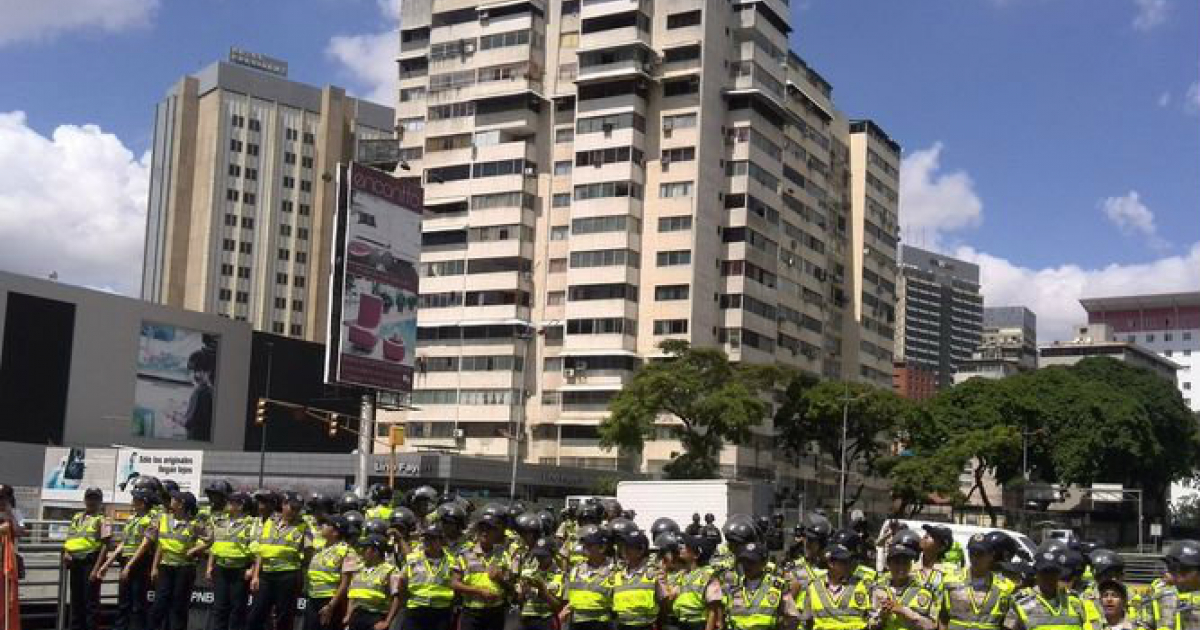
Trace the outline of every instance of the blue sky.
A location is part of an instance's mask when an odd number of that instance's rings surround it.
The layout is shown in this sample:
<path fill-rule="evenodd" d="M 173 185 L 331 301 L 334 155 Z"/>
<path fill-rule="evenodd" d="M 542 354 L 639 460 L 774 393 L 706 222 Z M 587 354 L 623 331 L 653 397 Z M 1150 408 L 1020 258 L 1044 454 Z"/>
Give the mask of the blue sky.
<path fill-rule="evenodd" d="M 793 0 L 794 47 L 833 84 L 837 105 L 852 117 L 873 117 L 906 148 L 902 216 L 907 241 L 959 254 L 982 264 L 989 303 L 1027 303 L 1042 315 L 1044 327 L 1055 336 L 1080 313 L 1074 301 L 1079 295 L 1181 289 L 1200 285 L 1200 2 L 1178 0 Z M 343 85 L 358 94 L 388 94 L 394 40 L 390 10 L 374 0 L 175 1 L 127 0 L 0 0 L 0 77 L 5 87 L 0 93 L 0 268 L 41 275 L 56 270 L 65 281 L 134 292 L 140 253 L 146 160 L 153 106 L 177 78 L 224 56 L 231 44 L 288 60 L 295 80 Z M 21 219 L 33 211 L 76 229 L 52 237 Z M 62 164 L 91 164 L 89 178 L 69 177 Z"/>

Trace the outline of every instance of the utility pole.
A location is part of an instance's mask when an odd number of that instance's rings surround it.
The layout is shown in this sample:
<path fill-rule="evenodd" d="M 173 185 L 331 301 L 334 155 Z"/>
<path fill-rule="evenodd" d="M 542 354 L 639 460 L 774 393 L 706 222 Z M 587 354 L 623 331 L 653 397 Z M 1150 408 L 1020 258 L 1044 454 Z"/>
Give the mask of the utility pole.
<path fill-rule="evenodd" d="M 260 437 L 260 456 L 258 482 L 258 488 L 264 487 L 265 471 L 265 461 L 267 437 L 267 421 L 261 422 Z M 266 341 L 265 343 L 267 350 L 267 362 L 265 392 L 265 398 L 270 399 L 271 395 L 273 352 L 273 341 Z"/>
<path fill-rule="evenodd" d="M 358 449 L 355 483 L 356 492 L 363 497 L 367 496 L 368 464 L 371 454 L 375 431 L 375 393 L 372 391 L 362 395 L 360 410 L 360 424 L 358 434 Z"/>
<path fill-rule="evenodd" d="M 848 428 L 848 415 L 850 399 L 849 392 L 849 383 L 847 380 L 844 385 L 843 406 L 843 412 L 841 432 L 840 455 L 839 503 L 838 510 L 838 528 L 845 528 L 845 510 L 846 506 L 845 499 L 847 480 L 847 450 Z"/>

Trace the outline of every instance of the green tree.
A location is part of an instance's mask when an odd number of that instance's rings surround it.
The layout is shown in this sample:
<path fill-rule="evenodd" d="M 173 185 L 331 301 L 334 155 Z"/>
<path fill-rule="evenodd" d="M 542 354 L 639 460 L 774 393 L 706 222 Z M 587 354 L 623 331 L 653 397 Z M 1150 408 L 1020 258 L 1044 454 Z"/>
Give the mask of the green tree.
<path fill-rule="evenodd" d="M 959 476 L 963 468 L 961 460 L 957 455 L 943 451 L 927 453 L 909 452 L 881 460 L 879 468 L 890 484 L 892 493 L 894 514 L 901 517 L 912 517 L 920 513 L 931 499 L 940 499 L 955 504 L 961 503 L 965 498 L 960 491 Z"/>
<path fill-rule="evenodd" d="M 760 394 L 763 383 L 770 380 L 763 369 L 735 364 L 720 350 L 711 348 L 696 348 L 681 340 L 667 340 L 658 345 L 667 357 L 642 364 L 631 380 L 609 403 L 609 416 L 599 425 L 600 443 L 603 448 L 641 451 L 646 440 L 653 437 L 658 419 L 674 418 L 679 423 L 669 425 L 684 451 L 663 468 L 667 476 L 674 479 L 719 477 L 719 455 L 725 443 L 741 444 L 749 440 L 751 427 L 758 425 L 767 417 L 769 406 Z"/>
<path fill-rule="evenodd" d="M 1200 495 L 1193 494 L 1189 494 L 1178 500 L 1173 502 L 1170 507 L 1170 522 L 1172 527 L 1187 528 L 1200 528 Z"/>

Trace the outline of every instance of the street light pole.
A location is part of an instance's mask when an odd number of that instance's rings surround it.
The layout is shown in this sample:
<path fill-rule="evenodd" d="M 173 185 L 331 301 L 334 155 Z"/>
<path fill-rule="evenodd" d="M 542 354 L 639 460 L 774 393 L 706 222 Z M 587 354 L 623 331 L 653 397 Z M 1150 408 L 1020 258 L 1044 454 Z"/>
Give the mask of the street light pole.
<path fill-rule="evenodd" d="M 265 469 L 265 463 L 267 432 L 267 418 L 264 418 L 260 431 L 260 456 L 258 482 L 258 488 L 264 487 Z M 267 349 L 267 364 L 265 390 L 265 398 L 270 399 L 271 395 L 272 370 L 273 358 L 273 341 L 267 341 L 265 345 Z M 267 412 L 269 416 L 269 407 Z"/>
<path fill-rule="evenodd" d="M 848 426 L 848 415 L 850 399 L 849 392 L 849 381 L 845 382 L 843 401 L 843 412 L 841 432 L 840 457 L 840 471 L 839 490 L 838 523 L 840 528 L 845 528 L 845 498 L 847 478 L 847 448 Z"/>

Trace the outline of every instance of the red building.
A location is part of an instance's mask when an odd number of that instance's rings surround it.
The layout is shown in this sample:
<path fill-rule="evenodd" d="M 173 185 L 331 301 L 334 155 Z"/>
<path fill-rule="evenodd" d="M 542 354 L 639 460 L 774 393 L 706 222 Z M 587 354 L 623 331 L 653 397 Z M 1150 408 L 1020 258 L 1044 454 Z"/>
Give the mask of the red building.
<path fill-rule="evenodd" d="M 938 392 L 937 379 L 935 372 L 904 361 L 896 361 L 893 365 L 893 388 L 900 396 L 917 401 L 924 400 L 932 397 Z"/>

